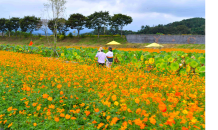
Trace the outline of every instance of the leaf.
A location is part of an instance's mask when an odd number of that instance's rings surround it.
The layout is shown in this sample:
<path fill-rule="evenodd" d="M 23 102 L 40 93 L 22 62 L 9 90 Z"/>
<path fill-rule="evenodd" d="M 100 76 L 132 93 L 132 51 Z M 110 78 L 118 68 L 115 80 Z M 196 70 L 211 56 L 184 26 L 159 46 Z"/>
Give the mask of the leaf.
<path fill-rule="evenodd" d="M 198 58 L 201 64 L 205 64 L 205 58 L 204 57 L 200 57 Z"/>
<path fill-rule="evenodd" d="M 171 62 L 171 64 L 174 60 L 174 58 L 170 57 L 168 60 L 168 62 Z"/>
<path fill-rule="evenodd" d="M 171 63 L 170 68 L 171 70 L 175 71 L 179 69 L 179 64 L 177 63 Z"/>
<path fill-rule="evenodd" d="M 199 72 L 203 73 L 204 71 L 205 73 L 205 66 L 202 66 L 199 68 Z"/>
<path fill-rule="evenodd" d="M 192 68 L 196 68 L 199 64 L 195 61 L 193 60 L 190 64 L 190 65 Z"/>
<path fill-rule="evenodd" d="M 187 75 L 186 70 L 185 69 L 181 69 L 179 72 L 180 75 Z"/>

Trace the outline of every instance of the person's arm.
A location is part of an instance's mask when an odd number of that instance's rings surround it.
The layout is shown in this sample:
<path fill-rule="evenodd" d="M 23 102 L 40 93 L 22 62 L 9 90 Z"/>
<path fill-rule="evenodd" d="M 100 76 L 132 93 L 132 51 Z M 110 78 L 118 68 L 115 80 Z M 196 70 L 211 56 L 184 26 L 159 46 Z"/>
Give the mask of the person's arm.
<path fill-rule="evenodd" d="M 98 57 L 98 53 L 97 53 L 95 57 Z"/>

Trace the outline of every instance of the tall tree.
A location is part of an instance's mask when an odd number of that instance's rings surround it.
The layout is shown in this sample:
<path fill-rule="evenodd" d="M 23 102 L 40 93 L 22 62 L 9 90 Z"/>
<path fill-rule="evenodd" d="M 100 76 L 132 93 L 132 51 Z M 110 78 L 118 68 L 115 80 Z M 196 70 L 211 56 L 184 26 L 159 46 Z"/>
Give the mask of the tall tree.
<path fill-rule="evenodd" d="M 87 19 L 86 17 L 81 14 L 78 13 L 70 15 L 70 19 L 69 17 L 66 23 L 66 25 L 72 29 L 77 29 L 78 33 L 78 38 L 79 36 L 79 34 L 80 30 L 85 29 L 83 27 L 85 26 Z"/>
<path fill-rule="evenodd" d="M 114 14 L 114 15 L 111 20 L 111 23 L 109 23 L 113 26 L 117 26 L 120 27 L 121 31 L 121 38 L 122 36 L 122 30 L 124 26 L 129 24 L 132 23 L 133 19 L 132 21 L 132 17 L 126 15 L 120 14 Z"/>
<path fill-rule="evenodd" d="M 24 18 L 20 20 L 20 27 L 23 32 L 25 32 L 29 31 L 32 36 L 32 32 L 39 29 L 41 26 L 40 18 L 38 18 L 34 16 L 25 16 Z"/>
<path fill-rule="evenodd" d="M 65 23 L 67 21 L 63 18 L 59 18 L 57 21 L 57 26 L 56 31 L 60 33 L 59 34 L 63 33 L 64 32 L 69 31 L 68 28 Z M 54 29 L 55 21 L 56 20 L 49 20 L 48 22 L 48 26 L 51 31 L 52 29 L 52 31 L 56 37 L 57 32 L 56 34 L 55 32 L 55 27 Z"/>
<path fill-rule="evenodd" d="M 108 11 L 102 12 L 104 11 L 99 11 L 101 12 L 96 12 L 88 16 L 86 24 L 86 27 L 90 29 L 98 29 L 98 39 L 99 37 L 99 30 L 103 27 L 108 26 L 110 21 L 110 16 Z"/>
<path fill-rule="evenodd" d="M 9 36 L 10 38 L 10 33 L 13 29 L 13 23 L 9 20 L 11 19 L 7 19 L 6 22 L 6 27 L 9 32 Z"/>
<path fill-rule="evenodd" d="M 5 18 L 1 18 L 0 21 L 0 30 L 2 33 L 2 38 L 4 36 L 4 32 L 7 30 L 6 23 L 7 20 Z"/>
<path fill-rule="evenodd" d="M 46 7 L 44 8 L 48 8 L 51 7 L 52 17 L 53 19 L 51 20 L 54 20 L 54 26 L 53 24 L 54 28 L 54 45 L 53 56 L 56 56 L 54 55 L 58 52 L 56 52 L 57 32 L 57 26 L 58 26 L 57 24 L 60 17 L 63 17 L 66 7 L 65 8 L 66 0 L 48 0 L 48 3 L 43 5 Z"/>
<path fill-rule="evenodd" d="M 11 24 L 12 22 L 13 28 L 12 26 L 13 29 L 11 30 L 15 30 L 16 36 L 17 38 L 17 31 L 19 28 L 20 24 L 19 23 L 20 19 L 17 17 L 12 17 L 10 20 Z"/>

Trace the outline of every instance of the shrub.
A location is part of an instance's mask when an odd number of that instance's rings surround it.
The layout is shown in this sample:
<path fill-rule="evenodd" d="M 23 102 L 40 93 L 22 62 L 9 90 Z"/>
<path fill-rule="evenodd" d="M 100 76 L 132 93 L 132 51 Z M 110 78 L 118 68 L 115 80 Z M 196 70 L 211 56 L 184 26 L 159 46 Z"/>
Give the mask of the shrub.
<path fill-rule="evenodd" d="M 41 38 L 43 36 L 39 33 L 38 32 L 38 37 Z"/>
<path fill-rule="evenodd" d="M 81 38 L 85 38 L 85 34 L 81 34 L 80 36 Z"/>
<path fill-rule="evenodd" d="M 64 35 L 60 35 L 59 38 L 61 40 L 62 40 L 66 37 Z"/>
<path fill-rule="evenodd" d="M 67 35 L 71 38 L 73 38 L 73 34 L 71 32 Z"/>

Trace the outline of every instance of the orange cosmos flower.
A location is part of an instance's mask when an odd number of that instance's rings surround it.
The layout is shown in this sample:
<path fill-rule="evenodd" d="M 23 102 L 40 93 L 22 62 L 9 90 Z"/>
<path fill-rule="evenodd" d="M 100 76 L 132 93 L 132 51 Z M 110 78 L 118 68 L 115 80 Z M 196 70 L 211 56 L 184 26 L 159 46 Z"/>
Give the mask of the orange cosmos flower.
<path fill-rule="evenodd" d="M 149 118 L 151 124 L 152 123 L 154 126 L 156 124 L 156 120 L 153 118 L 157 116 L 154 115 Z"/>
<path fill-rule="evenodd" d="M 48 97 L 48 100 L 51 101 L 52 101 L 52 97 Z"/>
<path fill-rule="evenodd" d="M 37 110 L 38 112 L 41 108 L 40 104 L 38 107 L 37 105 Z"/>
<path fill-rule="evenodd" d="M 68 119 L 70 119 L 70 115 L 66 114 L 65 118 Z"/>
<path fill-rule="evenodd" d="M 37 123 L 33 123 L 33 126 L 37 126 Z"/>
<path fill-rule="evenodd" d="M 60 117 L 65 117 L 65 115 L 66 114 L 62 113 L 61 112 Z"/>
<path fill-rule="evenodd" d="M 100 129 L 104 124 L 105 123 L 100 123 L 97 128 Z"/>
<path fill-rule="evenodd" d="M 6 110 L 9 112 L 13 110 L 12 109 L 14 108 L 10 107 Z"/>
<path fill-rule="evenodd" d="M 43 98 L 45 99 L 49 97 L 49 95 L 47 94 L 43 94 Z"/>
<path fill-rule="evenodd" d="M 94 124 L 97 123 L 95 120 L 91 122 Z"/>
<path fill-rule="evenodd" d="M 139 98 L 136 98 L 135 101 L 138 105 L 140 101 Z"/>
<path fill-rule="evenodd" d="M 88 116 L 90 113 L 90 111 L 85 111 L 86 116 Z"/>
<path fill-rule="evenodd" d="M 190 130 L 188 128 L 184 127 L 182 127 L 182 130 Z"/>
<path fill-rule="evenodd" d="M 48 108 L 55 109 L 55 105 L 52 104 L 48 106 L 50 107 Z"/>
<path fill-rule="evenodd" d="M 12 126 L 13 123 L 10 123 L 8 126 L 8 128 Z"/>
<path fill-rule="evenodd" d="M 163 103 L 159 103 L 158 108 L 159 106 L 159 108 L 162 112 L 166 112 L 167 109 L 165 104 Z"/>
<path fill-rule="evenodd" d="M 63 95 L 64 94 L 63 91 L 60 91 L 60 95 Z"/>
<path fill-rule="evenodd" d="M 110 124 L 111 125 L 117 124 L 115 123 L 120 119 L 116 117 L 115 117 L 113 118 L 112 119 L 112 120 Z"/>
<path fill-rule="evenodd" d="M 114 95 L 111 97 L 113 101 L 117 100 L 117 99 L 116 95 Z"/>
<path fill-rule="evenodd" d="M 93 110 L 96 112 L 99 112 L 99 109 L 98 108 Z"/>
<path fill-rule="evenodd" d="M 75 120 L 77 118 L 75 117 L 71 117 L 72 120 Z"/>
<path fill-rule="evenodd" d="M 63 86 L 60 84 L 58 84 L 57 87 L 59 89 Z"/>
<path fill-rule="evenodd" d="M 80 109 L 76 109 L 76 113 L 79 113 L 80 111 Z"/>
<path fill-rule="evenodd" d="M 34 107 L 39 103 L 33 103 L 32 106 Z"/>
<path fill-rule="evenodd" d="M 59 121 L 59 118 L 57 117 L 56 116 L 54 120 L 57 122 Z"/>

